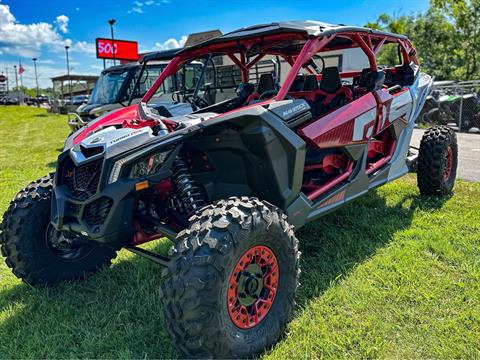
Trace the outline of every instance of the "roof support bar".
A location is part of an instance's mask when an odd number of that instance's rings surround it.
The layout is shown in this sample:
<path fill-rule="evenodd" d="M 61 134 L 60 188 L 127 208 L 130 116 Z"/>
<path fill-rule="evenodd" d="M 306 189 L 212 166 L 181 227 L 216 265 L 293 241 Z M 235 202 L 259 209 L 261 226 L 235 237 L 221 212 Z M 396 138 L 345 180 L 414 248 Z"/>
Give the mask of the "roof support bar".
<path fill-rule="evenodd" d="M 229 53 L 227 54 L 230 59 L 240 68 L 242 75 L 242 82 L 248 82 L 248 70 L 246 66 L 245 65 L 245 56 L 243 52 L 241 54 L 241 59 L 239 60 L 235 54 L 231 53 Z"/>
<path fill-rule="evenodd" d="M 352 35 L 359 46 L 360 46 L 367 56 L 369 60 L 370 65 L 370 69 L 375 72 L 377 69 L 375 54 L 372 50 L 363 39 L 359 33 L 356 33 Z"/>
<path fill-rule="evenodd" d="M 335 35 L 328 36 L 319 38 L 312 38 L 308 39 L 297 58 L 284 83 L 276 97 L 277 100 L 283 100 L 287 94 L 294 80 L 304 64 L 310 59 L 320 50 L 326 46 L 329 42 L 335 38 Z"/>

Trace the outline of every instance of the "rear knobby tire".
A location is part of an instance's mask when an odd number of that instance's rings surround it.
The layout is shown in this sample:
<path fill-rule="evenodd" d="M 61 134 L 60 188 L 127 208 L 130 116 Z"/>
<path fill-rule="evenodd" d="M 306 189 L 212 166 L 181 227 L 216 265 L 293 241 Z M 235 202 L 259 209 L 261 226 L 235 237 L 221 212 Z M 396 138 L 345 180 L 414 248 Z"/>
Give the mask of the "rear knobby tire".
<path fill-rule="evenodd" d="M 417 183 L 422 195 L 445 195 L 451 193 L 455 182 L 458 158 L 458 150 L 456 134 L 452 129 L 446 126 L 435 126 L 426 130 L 422 138 L 418 157 L 417 174 Z"/>
<path fill-rule="evenodd" d="M 254 198 L 242 197 L 219 201 L 204 208 L 190 219 L 190 227 L 179 234 L 178 243 L 171 250 L 172 261 L 163 273 L 164 279 L 160 289 L 166 329 L 176 347 L 183 356 L 197 358 L 202 357 L 241 358 L 258 355 L 276 343 L 281 336 L 294 307 L 294 298 L 298 283 L 300 254 L 298 250 L 298 242 L 284 214 L 273 205 Z M 230 313 L 234 307 L 230 307 L 232 283 L 239 265 L 248 266 L 241 261 L 257 249 L 264 249 L 269 258 L 275 258 L 278 269 L 274 287 L 277 291 L 272 304 L 263 315 L 259 310 L 258 315 L 263 317 L 250 328 L 242 327 L 242 316 L 235 318 Z M 264 279 L 257 284 L 272 283 Z M 266 307 L 264 302 L 255 302 Z M 240 271 L 242 275 L 249 271 Z M 242 294 L 238 286 L 238 294 Z"/>
<path fill-rule="evenodd" d="M 113 249 L 94 243 L 89 243 L 71 248 L 67 247 L 57 248 L 52 247 L 51 236 L 63 236 L 50 225 L 50 214 L 53 183 L 53 176 L 49 175 L 31 183 L 17 194 L 4 215 L 0 235 L 1 252 L 7 264 L 16 276 L 32 286 L 52 286 L 62 282 L 83 279 L 88 275 L 95 272 L 101 268 L 110 265 L 116 253 Z"/>

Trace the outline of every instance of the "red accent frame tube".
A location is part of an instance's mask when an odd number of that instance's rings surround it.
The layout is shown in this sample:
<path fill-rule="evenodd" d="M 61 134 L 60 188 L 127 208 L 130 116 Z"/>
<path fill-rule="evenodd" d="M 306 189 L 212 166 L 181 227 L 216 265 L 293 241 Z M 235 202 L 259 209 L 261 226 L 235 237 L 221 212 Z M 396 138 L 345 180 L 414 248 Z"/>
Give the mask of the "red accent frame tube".
<path fill-rule="evenodd" d="M 347 171 L 343 174 L 334 179 L 318 188 L 318 189 L 307 195 L 308 199 L 312 201 L 314 200 L 343 181 L 347 179 L 352 174 L 353 170 L 353 163 L 350 163 L 350 164 Z"/>

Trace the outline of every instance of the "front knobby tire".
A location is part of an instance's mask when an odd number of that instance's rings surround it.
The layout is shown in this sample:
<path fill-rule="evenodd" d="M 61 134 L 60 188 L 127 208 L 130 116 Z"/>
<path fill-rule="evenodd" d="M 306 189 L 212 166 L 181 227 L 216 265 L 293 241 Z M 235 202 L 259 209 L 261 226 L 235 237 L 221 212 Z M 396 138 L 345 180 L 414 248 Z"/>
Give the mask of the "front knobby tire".
<path fill-rule="evenodd" d="M 179 234 L 178 243 L 171 250 L 172 261 L 164 271 L 164 280 L 160 289 L 166 329 L 176 347 L 184 357 L 196 357 L 241 358 L 257 355 L 274 345 L 281 336 L 294 307 L 294 298 L 298 283 L 300 254 L 298 250 L 298 241 L 284 214 L 273 205 L 254 198 L 242 197 L 219 201 L 204 208 L 190 219 L 190 227 Z"/>
<path fill-rule="evenodd" d="M 16 276 L 32 286 L 53 286 L 63 282 L 82 279 L 105 266 L 109 266 L 116 253 L 113 249 L 94 243 L 84 243 L 80 245 L 70 244 L 63 234 L 55 230 L 50 223 L 50 213 L 53 184 L 53 176 L 49 175 L 31 183 L 17 194 L 4 215 L 0 235 L 1 252 L 7 264 Z"/>
<path fill-rule="evenodd" d="M 458 150 L 456 134 L 452 129 L 446 126 L 435 126 L 426 130 L 421 140 L 418 158 L 417 177 L 417 182 L 421 195 L 445 195 L 451 193 L 455 183 L 458 159 Z"/>

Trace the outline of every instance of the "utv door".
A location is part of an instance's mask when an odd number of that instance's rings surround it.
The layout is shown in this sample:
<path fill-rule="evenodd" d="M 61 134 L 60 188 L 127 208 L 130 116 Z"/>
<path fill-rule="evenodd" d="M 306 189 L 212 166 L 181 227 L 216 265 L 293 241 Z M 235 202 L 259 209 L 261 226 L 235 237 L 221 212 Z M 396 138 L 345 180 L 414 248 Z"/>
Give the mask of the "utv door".
<path fill-rule="evenodd" d="M 390 91 L 386 89 L 381 89 L 373 92 L 378 104 L 378 114 L 372 138 L 369 139 L 368 154 L 366 165 L 366 170 L 367 174 L 372 174 L 390 161 L 395 151 L 398 139 L 408 122 L 412 109 L 412 97 L 409 88 L 404 88 L 396 87 Z"/>
<path fill-rule="evenodd" d="M 316 202 L 322 200 L 329 191 L 338 185 L 345 183 L 354 171 L 366 149 L 373 134 L 378 115 L 378 103 L 373 93 L 369 92 L 357 99 L 315 120 L 309 124 L 299 129 L 298 134 L 308 143 L 306 166 L 305 165 L 303 191 L 309 199 Z M 309 153 L 313 154 L 313 161 L 308 158 Z"/>

